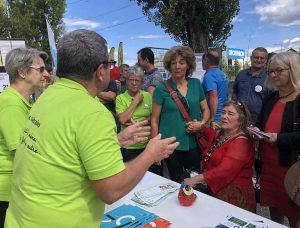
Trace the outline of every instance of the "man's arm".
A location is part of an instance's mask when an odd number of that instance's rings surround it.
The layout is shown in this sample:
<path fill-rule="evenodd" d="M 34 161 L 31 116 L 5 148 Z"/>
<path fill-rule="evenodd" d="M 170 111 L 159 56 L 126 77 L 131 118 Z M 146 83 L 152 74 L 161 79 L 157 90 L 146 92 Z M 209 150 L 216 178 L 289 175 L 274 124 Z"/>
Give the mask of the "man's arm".
<path fill-rule="evenodd" d="M 100 92 L 98 97 L 99 97 L 101 102 L 107 103 L 108 102 L 110 103 L 115 102 L 116 97 L 118 92 L 117 86 L 115 80 L 110 80 L 110 82 L 109 83 L 106 91 Z"/>
<path fill-rule="evenodd" d="M 99 180 L 93 181 L 92 182 L 96 192 L 101 199 L 107 204 L 111 204 L 124 196 L 134 188 L 142 178 L 145 173 L 154 162 L 158 162 L 168 157 L 175 149 L 179 144 L 178 142 L 175 142 L 175 137 L 164 139 L 160 139 L 161 135 L 159 135 L 152 139 L 151 139 L 143 153 L 142 153 L 135 159 L 125 164 L 125 170 L 117 174 L 107 178 Z"/>
<path fill-rule="evenodd" d="M 101 102 L 114 102 L 116 98 L 116 94 L 117 95 L 115 92 L 109 91 L 107 92 L 100 92 L 98 97 L 99 97 Z"/>
<path fill-rule="evenodd" d="M 209 101 L 210 116 L 210 120 L 214 121 L 215 119 L 215 117 L 218 105 L 218 97 L 217 90 L 211 90 L 210 92 L 209 90 L 206 96 Z"/>

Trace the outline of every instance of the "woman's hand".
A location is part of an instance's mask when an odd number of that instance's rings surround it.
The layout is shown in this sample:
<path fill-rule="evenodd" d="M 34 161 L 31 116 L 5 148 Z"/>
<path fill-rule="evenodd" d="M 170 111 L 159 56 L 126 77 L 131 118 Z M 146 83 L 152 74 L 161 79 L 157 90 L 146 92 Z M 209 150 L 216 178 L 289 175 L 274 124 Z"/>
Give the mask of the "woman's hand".
<path fill-rule="evenodd" d="M 196 120 L 194 120 L 189 122 L 188 121 L 186 131 L 189 133 L 194 133 L 198 132 L 203 129 L 204 125 L 204 123 Z"/>
<path fill-rule="evenodd" d="M 142 93 L 138 92 L 140 93 L 138 93 L 134 96 L 133 101 L 134 102 L 137 104 L 138 104 L 143 101 L 144 97 Z"/>
<path fill-rule="evenodd" d="M 274 144 L 277 142 L 277 135 L 279 134 L 275 133 L 264 133 L 270 137 L 269 139 L 264 139 L 265 141 L 269 143 Z"/>
<path fill-rule="evenodd" d="M 249 129 L 248 132 L 251 138 L 255 140 L 262 140 L 263 138 L 263 137 L 250 131 Z M 259 128 L 253 125 L 250 125 L 249 128 L 259 132 L 261 130 Z"/>
<path fill-rule="evenodd" d="M 188 185 L 192 187 L 193 187 L 198 184 L 204 182 L 204 178 L 202 174 L 199 174 L 199 175 L 189 178 L 184 179 L 184 184 Z"/>

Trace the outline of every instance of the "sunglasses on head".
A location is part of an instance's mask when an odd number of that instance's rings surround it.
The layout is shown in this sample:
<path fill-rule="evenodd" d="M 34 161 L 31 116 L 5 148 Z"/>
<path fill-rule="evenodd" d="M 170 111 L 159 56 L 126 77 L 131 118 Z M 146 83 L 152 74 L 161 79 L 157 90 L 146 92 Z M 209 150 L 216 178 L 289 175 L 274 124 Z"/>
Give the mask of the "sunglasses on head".
<path fill-rule="evenodd" d="M 245 105 L 244 104 L 239 102 L 235 102 L 235 103 L 241 110 L 244 114 L 246 114 Z"/>

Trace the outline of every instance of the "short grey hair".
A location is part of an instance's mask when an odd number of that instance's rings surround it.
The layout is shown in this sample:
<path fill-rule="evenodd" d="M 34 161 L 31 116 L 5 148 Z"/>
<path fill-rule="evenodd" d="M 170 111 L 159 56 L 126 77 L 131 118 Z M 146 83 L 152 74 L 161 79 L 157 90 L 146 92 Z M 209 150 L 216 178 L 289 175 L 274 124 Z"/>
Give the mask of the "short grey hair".
<path fill-rule="evenodd" d="M 127 79 L 132 75 L 139 76 L 144 82 L 144 73 L 143 69 L 139 66 L 137 65 L 136 65 L 129 67 L 129 68 L 126 74 L 125 73 L 125 78 Z"/>
<path fill-rule="evenodd" d="M 66 78 L 74 80 L 82 80 L 86 81 L 91 79 L 94 73 L 101 63 L 108 61 L 108 57 L 107 42 L 102 36 L 97 33 L 93 31 L 83 29 L 79 29 L 71 32 L 67 34 L 60 39 L 58 43 L 58 53 L 57 57 L 58 61 L 57 72 L 57 76 L 61 78 Z"/>
<path fill-rule="evenodd" d="M 266 55 L 267 58 L 268 53 L 267 49 L 263 47 L 256 47 L 252 52 L 252 56 L 255 52 L 259 51 L 260 52 L 264 52 Z"/>
<path fill-rule="evenodd" d="M 297 53 L 286 51 L 288 52 L 282 52 L 275 55 L 271 58 L 269 63 L 267 67 L 269 71 L 270 64 L 275 61 L 277 64 L 283 68 L 288 68 L 289 70 L 289 75 L 294 89 L 300 89 L 300 76 L 299 78 L 300 72 L 300 57 Z M 269 74 L 266 80 L 266 86 L 271 89 L 277 89 L 270 79 L 270 78 Z"/>
<path fill-rule="evenodd" d="M 127 64 L 122 64 L 119 66 L 119 70 L 123 70 L 123 68 L 129 68 L 129 65 Z"/>
<path fill-rule="evenodd" d="M 9 52 L 6 56 L 5 63 L 5 67 L 7 74 L 8 72 L 10 83 L 12 84 L 16 82 L 19 78 L 19 71 L 25 71 L 27 72 L 32 64 L 34 59 L 38 58 L 42 58 L 45 62 L 47 60 L 48 56 L 46 52 L 40 51 L 36 49 L 30 48 L 16 48 L 9 51 Z"/>

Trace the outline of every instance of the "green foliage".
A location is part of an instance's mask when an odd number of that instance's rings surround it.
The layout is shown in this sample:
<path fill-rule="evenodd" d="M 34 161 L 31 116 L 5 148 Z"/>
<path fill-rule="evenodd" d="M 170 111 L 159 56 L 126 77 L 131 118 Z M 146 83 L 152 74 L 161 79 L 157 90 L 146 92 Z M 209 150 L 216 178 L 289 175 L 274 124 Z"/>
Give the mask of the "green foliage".
<path fill-rule="evenodd" d="M 239 72 L 241 70 L 241 66 L 236 58 L 234 61 L 234 70 L 235 72 Z"/>
<path fill-rule="evenodd" d="M 9 38 L 9 36 L 14 39 L 25 39 L 27 45 L 38 49 L 43 50 L 50 54 L 47 30 L 45 19 L 45 14 L 54 32 L 56 38 L 60 37 L 64 33 L 65 29 L 64 24 L 62 19 L 66 8 L 66 0 L 16 0 L 14 1 L 10 1 L 10 16 L 8 19 L 7 14 L 5 9 L 0 9 L 0 38 Z"/>
<path fill-rule="evenodd" d="M 226 40 L 230 35 L 230 32 L 232 28 L 232 20 L 238 13 L 240 8 L 239 5 L 239 0 L 131 0 L 136 2 L 143 7 L 143 13 L 148 16 L 148 21 L 153 21 L 156 25 L 160 25 L 171 37 L 185 45 L 188 45 L 193 48 L 195 52 L 202 52 L 207 51 L 208 47 L 219 47 L 223 45 Z"/>

